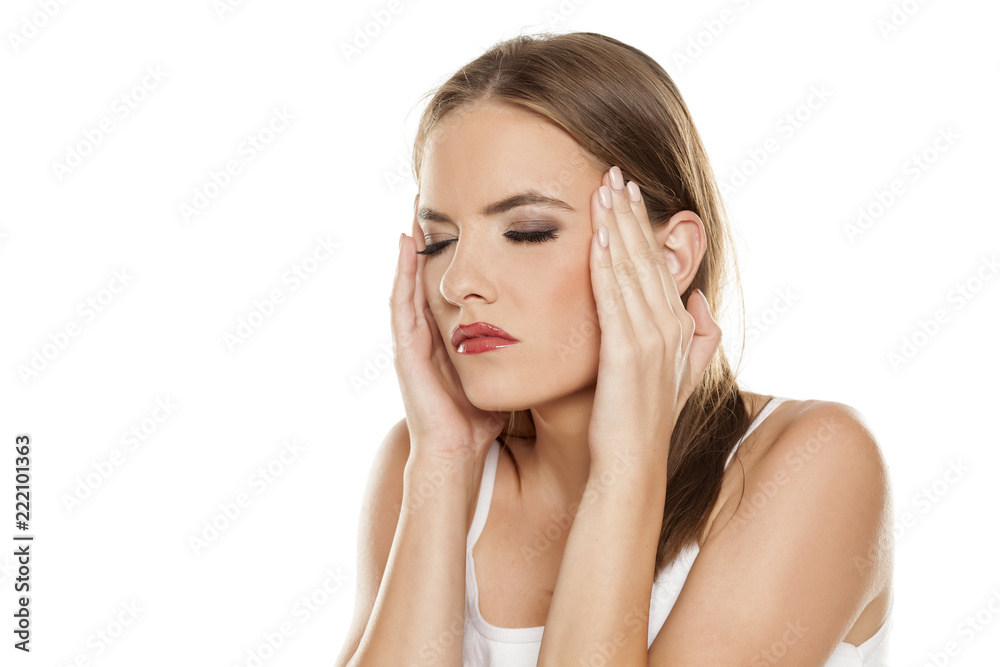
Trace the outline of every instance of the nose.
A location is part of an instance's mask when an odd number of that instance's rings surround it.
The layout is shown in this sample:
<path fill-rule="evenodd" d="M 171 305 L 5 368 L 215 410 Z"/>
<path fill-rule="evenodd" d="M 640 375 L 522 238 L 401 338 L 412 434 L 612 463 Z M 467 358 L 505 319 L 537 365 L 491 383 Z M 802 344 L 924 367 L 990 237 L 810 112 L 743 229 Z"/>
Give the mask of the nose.
<path fill-rule="evenodd" d="M 460 307 L 478 299 L 489 303 L 495 299 L 495 285 L 486 269 L 487 263 L 483 261 L 484 252 L 469 244 L 468 234 L 464 242 L 457 241 L 451 245 L 451 261 L 441 278 L 440 291 L 444 299 L 452 304 Z"/>

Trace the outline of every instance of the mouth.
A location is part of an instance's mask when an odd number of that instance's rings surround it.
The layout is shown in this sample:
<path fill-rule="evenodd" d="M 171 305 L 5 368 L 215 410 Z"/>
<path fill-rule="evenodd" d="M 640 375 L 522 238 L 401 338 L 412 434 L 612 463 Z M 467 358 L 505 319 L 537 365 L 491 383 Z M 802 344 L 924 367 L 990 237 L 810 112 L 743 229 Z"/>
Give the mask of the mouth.
<path fill-rule="evenodd" d="M 476 322 L 468 325 L 459 325 L 453 330 L 451 341 L 459 354 L 476 354 L 514 345 L 519 341 L 503 330 L 491 324 L 483 322 Z"/>

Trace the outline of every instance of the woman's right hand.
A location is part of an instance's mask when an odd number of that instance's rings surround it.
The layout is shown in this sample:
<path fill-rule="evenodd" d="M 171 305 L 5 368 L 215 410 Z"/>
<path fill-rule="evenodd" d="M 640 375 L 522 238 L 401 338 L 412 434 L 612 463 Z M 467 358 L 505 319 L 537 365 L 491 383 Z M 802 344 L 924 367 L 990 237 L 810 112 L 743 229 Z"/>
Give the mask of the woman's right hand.
<path fill-rule="evenodd" d="M 501 432 L 508 413 L 480 410 L 469 401 L 450 357 L 448 348 L 425 297 L 422 273 L 427 257 L 416 253 L 426 247 L 414 213 L 413 236 L 402 235 L 390 303 L 395 367 L 402 395 L 411 442 L 411 457 L 428 455 L 461 461 L 471 465 Z"/>

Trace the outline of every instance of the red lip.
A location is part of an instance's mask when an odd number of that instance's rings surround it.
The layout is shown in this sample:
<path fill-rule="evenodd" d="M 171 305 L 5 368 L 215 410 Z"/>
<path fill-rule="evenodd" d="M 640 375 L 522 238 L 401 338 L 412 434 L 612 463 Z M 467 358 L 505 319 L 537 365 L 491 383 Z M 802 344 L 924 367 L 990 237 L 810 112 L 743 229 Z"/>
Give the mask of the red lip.
<path fill-rule="evenodd" d="M 462 342 L 470 338 L 484 337 L 499 338 L 518 343 L 517 339 L 501 329 L 491 324 L 483 322 L 476 322 L 468 325 L 458 325 L 453 331 L 451 338 L 452 345 L 457 349 Z"/>

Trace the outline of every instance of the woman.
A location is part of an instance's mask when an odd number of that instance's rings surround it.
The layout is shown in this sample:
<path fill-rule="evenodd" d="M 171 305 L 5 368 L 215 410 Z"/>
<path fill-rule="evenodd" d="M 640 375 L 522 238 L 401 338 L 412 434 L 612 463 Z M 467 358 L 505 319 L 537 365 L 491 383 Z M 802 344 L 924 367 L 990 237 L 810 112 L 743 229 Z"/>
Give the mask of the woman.
<path fill-rule="evenodd" d="M 391 302 L 397 368 L 406 414 L 387 434 L 372 469 L 360 522 L 356 609 L 338 665 L 887 665 L 892 573 L 891 493 L 881 452 L 857 412 L 842 403 L 766 396 L 741 390 L 719 345 L 723 333 L 716 322 L 732 243 L 710 164 L 684 102 L 667 73 L 645 53 L 598 33 L 508 39 L 468 64 L 437 90 L 421 118 L 413 155 L 418 183 L 411 238 L 403 233 Z"/>

